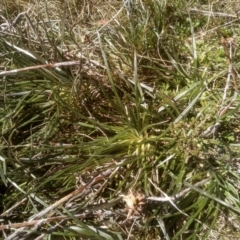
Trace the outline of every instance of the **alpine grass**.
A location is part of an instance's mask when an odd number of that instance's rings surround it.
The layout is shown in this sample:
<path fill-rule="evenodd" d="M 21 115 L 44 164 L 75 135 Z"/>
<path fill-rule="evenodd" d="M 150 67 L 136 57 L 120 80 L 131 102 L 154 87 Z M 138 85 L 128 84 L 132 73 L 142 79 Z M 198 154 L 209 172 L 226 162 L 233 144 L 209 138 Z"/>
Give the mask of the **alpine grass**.
<path fill-rule="evenodd" d="M 240 201 L 239 197 L 240 179 L 239 96 L 238 92 L 240 57 L 238 50 L 239 30 L 238 3 L 233 1 L 175 1 L 141 0 L 109 1 L 57 1 L 1 1 L 0 10 L 0 117 L 1 135 L 0 139 L 1 239 L 199 239 L 239 239 Z"/>

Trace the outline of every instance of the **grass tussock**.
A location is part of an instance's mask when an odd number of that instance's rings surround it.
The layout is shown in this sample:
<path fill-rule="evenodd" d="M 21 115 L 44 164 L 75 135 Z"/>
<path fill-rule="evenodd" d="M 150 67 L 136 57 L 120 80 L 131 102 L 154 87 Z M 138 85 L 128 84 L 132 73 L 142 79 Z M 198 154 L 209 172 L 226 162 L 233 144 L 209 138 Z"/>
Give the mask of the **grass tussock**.
<path fill-rule="evenodd" d="M 238 70 L 240 57 L 238 49 L 239 31 L 238 4 L 231 1 L 158 1 L 154 0 L 104 1 L 3 1 L 0 5 L 0 78 L 0 120 L 1 132 L 0 143 L 1 230 L 3 239 L 173 239 L 239 239 L 239 189 L 240 185 L 239 118 Z"/>

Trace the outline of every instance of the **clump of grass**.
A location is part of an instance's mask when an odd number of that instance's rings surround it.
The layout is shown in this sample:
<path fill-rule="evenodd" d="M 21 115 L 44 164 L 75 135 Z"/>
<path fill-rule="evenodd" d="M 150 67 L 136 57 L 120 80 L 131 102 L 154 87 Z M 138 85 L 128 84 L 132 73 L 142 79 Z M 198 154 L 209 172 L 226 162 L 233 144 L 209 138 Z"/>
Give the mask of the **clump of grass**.
<path fill-rule="evenodd" d="M 237 76 L 238 61 L 237 44 L 237 16 L 223 8 L 210 12 L 213 2 L 208 6 L 203 4 L 173 1 L 165 2 L 136 0 L 124 2 L 99 2 L 94 5 L 90 0 L 79 6 L 74 0 L 62 5 L 57 1 L 34 4 L 25 12 L 24 6 L 19 10 L 6 6 L 6 12 L 1 13 L 5 22 L 1 26 L 6 28 L 0 37 L 2 81 L 1 85 L 1 157 L 0 174 L 4 190 L 1 194 L 3 224 L 0 228 L 7 239 L 37 237 L 41 240 L 47 236 L 74 239 L 153 239 L 211 239 L 221 235 L 220 226 L 224 231 L 233 228 L 233 237 L 237 237 L 240 210 L 238 188 L 239 188 L 238 111 L 239 104 Z M 219 23 L 227 16 L 230 20 L 225 24 Z M 232 220 L 228 226 L 225 218 L 230 216 Z M 18 22 L 11 14 L 20 16 Z M 218 19 L 210 23 L 214 14 Z M 227 10 L 233 9 L 229 2 Z"/>

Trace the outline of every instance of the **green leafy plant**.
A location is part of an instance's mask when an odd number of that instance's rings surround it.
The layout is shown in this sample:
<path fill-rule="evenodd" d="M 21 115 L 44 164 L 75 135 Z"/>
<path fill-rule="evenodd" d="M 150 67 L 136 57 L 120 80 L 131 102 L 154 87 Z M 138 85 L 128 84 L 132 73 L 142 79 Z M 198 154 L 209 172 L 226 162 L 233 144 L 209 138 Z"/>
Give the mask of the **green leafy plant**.
<path fill-rule="evenodd" d="M 239 65 L 237 47 L 238 19 L 234 11 L 234 4 L 228 2 L 228 8 L 218 7 L 211 0 L 208 5 L 198 1 L 118 1 L 112 2 L 100 1 L 95 4 L 91 1 L 70 1 L 63 3 L 57 0 L 25 4 L 22 0 L 16 7 L 9 1 L 3 5 L 0 39 L 1 59 L 0 107 L 1 145 L 0 156 L 1 200 L 2 236 L 7 239 L 21 238 L 102 239 L 209 239 L 217 238 L 226 239 L 239 237 L 239 139 L 239 119 L 238 115 L 239 103 L 237 73 Z M 222 19 L 227 17 L 232 20 L 223 24 Z"/>

